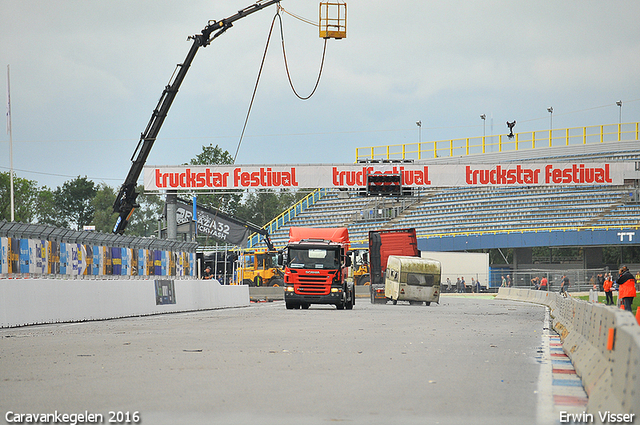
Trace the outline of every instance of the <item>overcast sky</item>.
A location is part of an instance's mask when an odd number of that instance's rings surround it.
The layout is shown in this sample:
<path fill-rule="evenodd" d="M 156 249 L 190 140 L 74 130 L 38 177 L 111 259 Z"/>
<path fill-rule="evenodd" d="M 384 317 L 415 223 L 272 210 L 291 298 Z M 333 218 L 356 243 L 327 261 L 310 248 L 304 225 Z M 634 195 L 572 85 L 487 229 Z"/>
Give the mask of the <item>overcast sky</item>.
<path fill-rule="evenodd" d="M 248 126 L 237 159 L 238 164 L 353 163 L 356 147 L 415 142 L 419 138 L 416 121 L 422 121 L 422 141 L 482 136 L 481 114 L 487 114 L 486 134 L 507 134 L 506 120 L 517 120 L 516 132 L 549 129 L 548 106 L 554 106 L 553 128 L 561 128 L 618 123 L 620 109 L 614 103 L 622 99 L 622 122 L 640 122 L 640 2 L 636 1 L 505 1 L 349 0 L 346 40 L 328 40 L 323 74 L 316 94 L 308 101 L 297 100 L 288 85 L 278 31 L 274 33 Z M 17 175 L 54 188 L 79 175 L 118 188 L 129 170 L 131 154 L 177 64 L 183 61 L 192 43 L 186 37 L 200 32 L 209 20 L 220 20 L 251 4 L 252 0 L 193 0 L 189 2 L 164 0 L 0 0 L 0 64 L 6 104 L 7 68 L 10 64 L 14 167 Z M 146 164 L 171 165 L 186 163 L 210 143 L 235 154 L 276 6 L 271 6 L 241 20 L 208 47 L 199 50 Z M 323 41 L 314 27 L 284 14 L 284 33 L 291 74 L 298 91 L 305 96 L 313 88 L 321 61 Z M 294 14 L 317 21 L 319 1 L 283 0 L 281 5 Z M 0 131 L 0 172 L 9 170 L 9 135 Z"/>

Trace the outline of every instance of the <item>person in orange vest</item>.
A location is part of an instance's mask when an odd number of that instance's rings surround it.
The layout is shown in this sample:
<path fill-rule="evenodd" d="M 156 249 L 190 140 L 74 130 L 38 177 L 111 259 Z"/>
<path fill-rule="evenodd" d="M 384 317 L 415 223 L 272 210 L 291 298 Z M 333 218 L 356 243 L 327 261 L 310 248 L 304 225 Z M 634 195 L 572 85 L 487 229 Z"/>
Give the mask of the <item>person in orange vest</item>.
<path fill-rule="evenodd" d="M 546 291 L 548 289 L 547 286 L 548 281 L 547 277 L 543 277 L 541 280 L 540 284 L 540 288 L 538 289 Z"/>
<path fill-rule="evenodd" d="M 606 298 L 606 305 L 614 305 L 612 290 L 613 283 L 610 274 L 607 274 L 603 286 Z"/>
<path fill-rule="evenodd" d="M 622 301 L 625 310 L 631 312 L 631 307 L 633 299 L 636 295 L 635 283 L 635 279 L 633 275 L 629 272 L 628 267 L 622 265 L 619 269 L 620 275 L 616 282 L 619 286 L 619 297 Z"/>

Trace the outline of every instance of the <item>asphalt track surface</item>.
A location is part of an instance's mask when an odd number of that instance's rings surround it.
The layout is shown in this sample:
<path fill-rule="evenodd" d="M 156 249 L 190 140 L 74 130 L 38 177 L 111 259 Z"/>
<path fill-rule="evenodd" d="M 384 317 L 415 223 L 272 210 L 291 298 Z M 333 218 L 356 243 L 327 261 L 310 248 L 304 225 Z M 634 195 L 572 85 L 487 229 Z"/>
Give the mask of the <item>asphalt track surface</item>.
<path fill-rule="evenodd" d="M 330 423 L 375 424 L 544 424 L 552 417 L 552 406 L 545 406 L 547 387 L 541 380 L 541 347 L 545 324 L 545 307 L 518 302 L 495 300 L 491 297 L 443 296 L 439 305 L 413 306 L 406 304 L 371 305 L 367 299 L 359 299 L 353 310 L 336 311 L 333 306 L 312 306 L 307 310 L 286 310 L 283 302 L 253 304 L 249 307 L 81 323 L 34 326 L 0 331 L 0 411 L 5 422 L 8 413 L 87 413 L 104 415 L 102 423 L 109 423 L 109 412 L 122 412 L 123 424 L 135 411 L 144 425 L 183 424 L 325 424 Z"/>

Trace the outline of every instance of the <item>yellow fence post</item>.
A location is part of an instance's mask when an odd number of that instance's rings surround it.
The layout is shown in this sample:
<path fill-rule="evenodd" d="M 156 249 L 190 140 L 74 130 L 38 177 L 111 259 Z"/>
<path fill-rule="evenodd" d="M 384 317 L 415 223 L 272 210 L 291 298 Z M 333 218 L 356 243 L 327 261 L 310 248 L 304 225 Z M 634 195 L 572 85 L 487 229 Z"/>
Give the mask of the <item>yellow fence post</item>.
<path fill-rule="evenodd" d="M 583 127 L 583 144 L 586 144 L 587 142 L 587 127 Z"/>
<path fill-rule="evenodd" d="M 619 123 L 618 126 L 618 140 L 620 143 L 621 139 L 621 123 Z"/>
<path fill-rule="evenodd" d="M 603 143 L 604 139 L 604 125 L 601 125 L 600 128 L 600 142 Z"/>
<path fill-rule="evenodd" d="M 532 149 L 535 149 L 535 131 L 533 131 L 532 134 Z"/>

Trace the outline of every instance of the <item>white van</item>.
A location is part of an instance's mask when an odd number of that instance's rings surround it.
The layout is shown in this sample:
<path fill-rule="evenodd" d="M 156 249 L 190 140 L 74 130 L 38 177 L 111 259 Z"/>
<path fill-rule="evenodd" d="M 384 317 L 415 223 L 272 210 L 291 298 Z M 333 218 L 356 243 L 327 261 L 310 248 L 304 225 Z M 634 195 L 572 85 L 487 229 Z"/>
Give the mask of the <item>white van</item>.
<path fill-rule="evenodd" d="M 398 256 L 392 255 L 388 257 L 385 279 L 385 297 L 396 305 L 398 301 L 408 301 L 412 304 L 422 304 L 423 301 L 428 307 L 431 302 L 439 303 L 441 276 L 441 265 L 439 261 L 425 258 L 404 256 Z"/>

